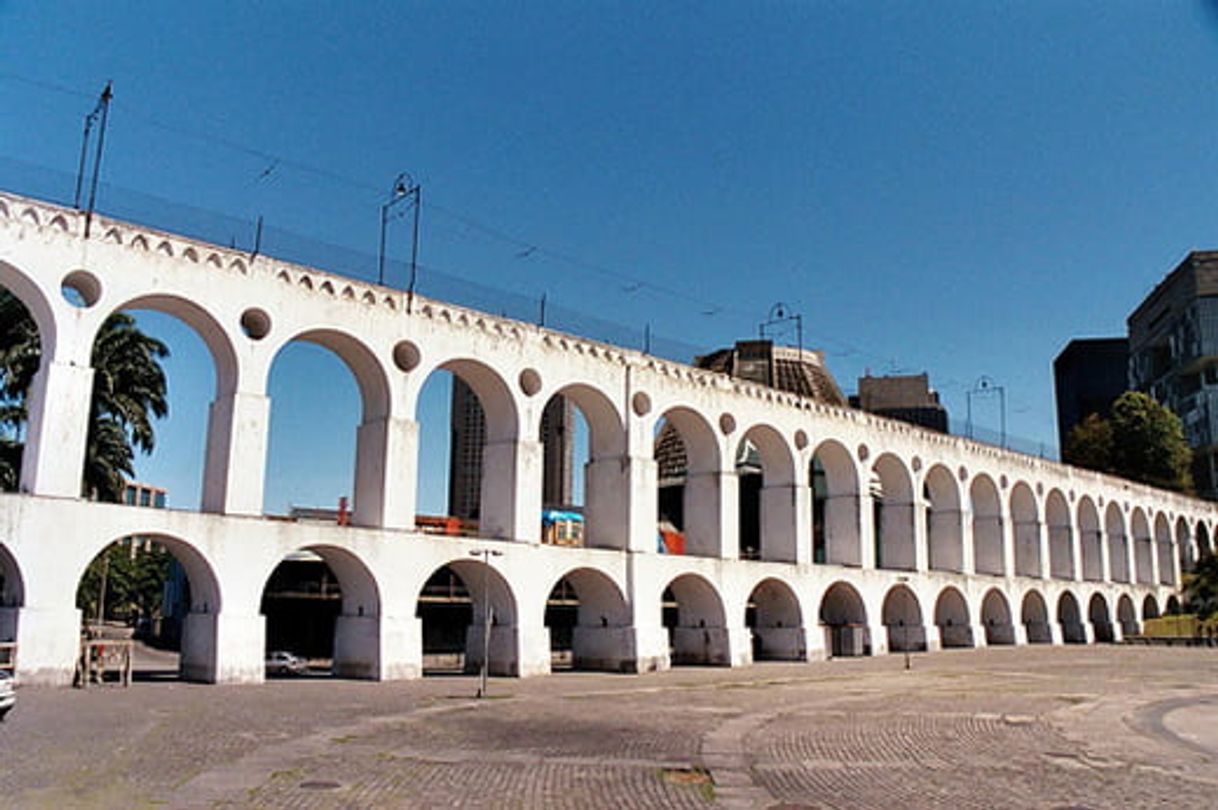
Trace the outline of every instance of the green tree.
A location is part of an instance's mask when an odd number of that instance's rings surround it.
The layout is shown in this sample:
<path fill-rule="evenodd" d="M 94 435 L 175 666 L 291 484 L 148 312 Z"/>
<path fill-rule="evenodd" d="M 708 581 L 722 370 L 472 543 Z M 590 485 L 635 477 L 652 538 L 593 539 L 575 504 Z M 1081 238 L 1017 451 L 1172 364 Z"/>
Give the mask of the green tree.
<path fill-rule="evenodd" d="M 1114 403 L 1108 420 L 1093 413 L 1069 433 L 1062 456 L 1069 463 L 1117 475 L 1154 486 L 1177 491 L 1192 491 L 1191 451 L 1185 439 L 1182 424 L 1176 415 L 1145 393 L 1132 391 L 1122 394 Z"/>
<path fill-rule="evenodd" d="M 1103 472 L 1110 472 L 1112 461 L 1113 435 L 1111 422 L 1093 412 L 1073 428 L 1067 436 L 1063 453 L 1063 460 L 1071 464 Z"/>
<path fill-rule="evenodd" d="M 118 313 L 106 318 L 93 345 L 91 364 L 95 371 L 87 433 L 86 458 L 82 476 L 82 494 L 93 499 L 118 502 L 123 496 L 125 477 L 134 474 L 134 451 L 151 452 L 155 444 L 153 420 L 167 415 L 166 380 L 160 361 L 169 355 L 168 348 L 160 341 L 141 332 L 130 314 Z M 41 346 L 34 320 L 16 297 L 0 287 L 0 488 L 11 491 L 18 485 L 28 392 L 41 361 Z"/>
<path fill-rule="evenodd" d="M 1184 575 L 1183 586 L 1186 608 L 1190 612 L 1194 613 L 1203 621 L 1218 613 L 1218 556 L 1211 553 L 1203 553 L 1191 572 Z"/>
<path fill-rule="evenodd" d="M 104 583 L 104 620 L 131 620 L 138 616 L 153 618 L 160 616 L 164 583 L 168 576 L 171 554 L 161 546 L 134 538 L 128 538 L 111 545 L 95 558 L 86 570 L 78 587 L 76 604 L 88 622 L 96 621 Z"/>

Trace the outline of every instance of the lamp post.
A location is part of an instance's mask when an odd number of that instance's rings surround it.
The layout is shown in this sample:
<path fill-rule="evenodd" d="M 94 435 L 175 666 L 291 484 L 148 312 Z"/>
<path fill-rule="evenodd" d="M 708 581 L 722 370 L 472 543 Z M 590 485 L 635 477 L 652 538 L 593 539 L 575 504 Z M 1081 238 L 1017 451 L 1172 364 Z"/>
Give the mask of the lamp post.
<path fill-rule="evenodd" d="M 983 375 L 978 380 L 974 388 L 966 392 L 967 412 L 967 430 L 968 438 L 973 438 L 972 403 L 974 395 L 981 396 L 995 392 L 999 395 L 1001 428 L 1000 437 L 1000 446 L 1005 449 L 1006 445 L 1006 419 L 1005 390 L 1004 386 L 996 385 L 992 378 Z"/>
<path fill-rule="evenodd" d="M 904 618 L 900 618 L 899 623 L 902 630 L 902 644 L 904 655 L 904 669 L 907 671 L 911 669 L 911 659 L 908 641 L 908 626 Z M 899 576 L 896 580 L 900 583 L 905 584 L 909 582 L 909 577 L 905 576 Z"/>
<path fill-rule="evenodd" d="M 413 294 L 416 272 L 420 196 L 421 188 L 406 171 L 397 175 L 393 182 L 389 199 L 380 208 L 380 238 L 378 256 L 378 284 L 384 285 L 385 275 L 385 258 L 387 225 L 391 209 L 403 200 L 408 199 L 413 201 L 414 212 L 412 240 L 411 276 L 408 289 Z"/>
<path fill-rule="evenodd" d="M 480 670 L 480 683 L 477 698 L 481 699 L 487 697 L 490 637 L 493 613 L 489 591 L 489 574 L 491 558 L 502 556 L 502 551 L 491 549 L 476 549 L 470 551 L 470 556 L 481 559 L 484 564 L 482 575 L 482 596 L 484 603 L 483 653 Z"/>

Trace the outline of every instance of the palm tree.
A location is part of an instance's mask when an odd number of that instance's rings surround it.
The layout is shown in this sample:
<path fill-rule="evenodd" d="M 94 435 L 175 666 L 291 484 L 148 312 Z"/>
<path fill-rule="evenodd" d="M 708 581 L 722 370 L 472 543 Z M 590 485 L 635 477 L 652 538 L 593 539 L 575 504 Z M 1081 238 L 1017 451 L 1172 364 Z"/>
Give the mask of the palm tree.
<path fill-rule="evenodd" d="M 95 341 L 90 364 L 95 369 L 81 494 L 97 500 L 121 501 L 126 476 L 134 475 L 134 450 L 150 453 L 156 443 L 152 419 L 167 416 L 166 379 L 160 361 L 170 353 L 164 343 L 139 331 L 133 316 L 118 312 L 105 320 Z M 12 491 L 17 487 L 26 416 L 26 396 L 41 359 L 41 347 L 32 317 L 16 297 L 0 287 L 0 489 Z"/>

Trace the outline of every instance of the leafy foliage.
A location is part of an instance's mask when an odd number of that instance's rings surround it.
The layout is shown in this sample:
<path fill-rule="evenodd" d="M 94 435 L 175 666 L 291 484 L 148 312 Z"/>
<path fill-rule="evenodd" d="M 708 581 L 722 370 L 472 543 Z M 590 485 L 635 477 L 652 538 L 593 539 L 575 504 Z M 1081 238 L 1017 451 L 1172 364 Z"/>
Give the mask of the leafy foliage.
<path fill-rule="evenodd" d="M 160 361 L 169 354 L 168 348 L 160 341 L 141 332 L 132 316 L 120 312 L 105 319 L 94 344 L 91 363 L 95 371 L 87 435 L 86 458 L 82 479 L 82 495 L 99 500 L 120 502 L 127 477 L 134 474 L 134 450 L 150 452 L 156 443 L 153 420 L 167 415 L 166 380 Z M 28 393 L 41 362 L 41 345 L 34 321 L 18 298 L 0 287 L 0 488 L 11 491 L 18 487 Z"/>
<path fill-rule="evenodd" d="M 1218 557 L 1212 553 L 1203 553 L 1191 572 L 1184 575 L 1184 595 L 1187 608 L 1204 621 L 1218 613 Z"/>
<path fill-rule="evenodd" d="M 1182 424 L 1177 416 L 1145 393 L 1129 391 L 1123 394 L 1113 404 L 1111 417 L 1107 420 L 1094 413 L 1073 429 L 1068 437 L 1063 455 L 1067 462 L 1117 475 L 1154 486 L 1177 491 L 1192 491 L 1193 483 L 1190 470 L 1191 451 L 1185 439 Z"/>
<path fill-rule="evenodd" d="M 137 617 L 155 617 L 161 614 L 163 586 L 169 572 L 171 554 L 162 547 L 153 543 L 143 543 L 138 539 L 128 539 L 113 544 L 95 558 L 87 569 L 78 587 L 76 603 L 88 621 L 96 620 L 103 578 L 105 582 L 104 619 L 125 621 Z"/>

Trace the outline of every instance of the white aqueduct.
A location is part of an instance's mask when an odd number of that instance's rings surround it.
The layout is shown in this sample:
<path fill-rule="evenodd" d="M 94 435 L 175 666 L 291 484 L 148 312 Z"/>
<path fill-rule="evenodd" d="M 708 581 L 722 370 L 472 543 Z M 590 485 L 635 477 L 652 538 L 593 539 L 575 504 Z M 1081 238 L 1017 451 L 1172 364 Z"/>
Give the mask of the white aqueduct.
<path fill-rule="evenodd" d="M 37 323 L 44 357 L 32 391 L 19 494 L 0 495 L 0 639 L 18 641 L 18 677 L 25 682 L 65 683 L 72 677 L 81 617 L 73 601 L 83 571 L 99 551 L 125 535 L 155 537 L 175 554 L 190 578 L 192 605 L 183 627 L 182 676 L 210 682 L 260 682 L 267 625 L 259 604 L 268 577 L 285 555 L 308 548 L 326 560 L 340 581 L 343 603 L 334 633 L 335 672 L 352 677 L 399 680 L 421 673 L 423 631 L 415 610 L 423 584 L 447 564 L 468 584 L 479 623 L 488 598 L 494 609 L 489 668 L 522 677 L 550 672 L 551 654 L 544 604 L 564 576 L 580 599 L 572 653 L 577 666 L 630 672 L 688 663 L 747 665 L 754 656 L 794 660 L 895 649 L 1117 640 L 1168 605 L 1186 567 L 1211 544 L 1218 516 L 1213 504 L 780 392 L 632 351 L 418 297 L 410 310 L 401 292 L 104 218 L 95 218 L 88 239 L 77 211 L 0 193 L 0 283 L 23 302 Z M 93 369 L 89 365 L 95 334 L 108 314 L 133 307 L 168 312 L 196 330 L 210 350 L 216 372 L 215 400 L 210 404 L 201 512 L 161 510 L 86 501 L 79 497 Z M 298 524 L 267 519 L 262 512 L 269 418 L 268 373 L 277 352 L 294 339 L 321 344 L 343 358 L 363 398 L 354 485 L 354 526 Z M 430 373 L 442 368 L 462 377 L 479 396 L 487 417 L 479 539 L 415 532 L 419 391 Z M 541 544 L 542 408 L 556 392 L 569 397 L 585 413 L 590 444 L 585 474 L 585 548 Z M 663 418 L 678 428 L 687 449 L 685 555 L 657 554 L 656 429 Z M 739 560 L 736 452 L 746 440 L 757 449 L 763 469 L 760 560 Z M 814 457 L 824 470 L 828 490 L 815 508 L 810 471 Z M 823 518 L 824 562 L 813 561 L 813 517 Z M 492 545 L 504 553 L 488 571 L 469 552 Z M 678 603 L 676 626 L 662 619 L 665 592 Z M 481 663 L 481 644 L 469 644 L 468 660 Z"/>

